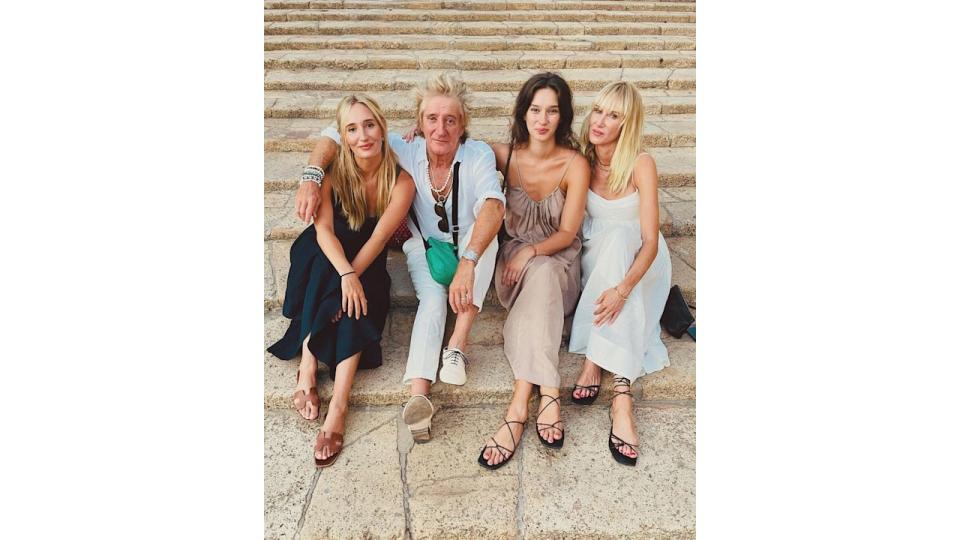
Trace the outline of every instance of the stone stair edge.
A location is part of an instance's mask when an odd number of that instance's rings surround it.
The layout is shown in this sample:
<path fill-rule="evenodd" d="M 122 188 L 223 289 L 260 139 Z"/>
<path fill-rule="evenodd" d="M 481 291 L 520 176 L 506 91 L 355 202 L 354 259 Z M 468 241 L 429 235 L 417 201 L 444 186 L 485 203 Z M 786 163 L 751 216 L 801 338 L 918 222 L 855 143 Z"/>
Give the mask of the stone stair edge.
<path fill-rule="evenodd" d="M 333 95 L 323 95 L 324 90 L 315 91 L 303 90 L 265 90 L 264 119 L 316 119 L 320 123 L 330 123 L 336 115 L 336 108 L 344 96 L 354 92 L 367 94 L 377 102 L 387 120 L 414 119 L 415 111 L 410 109 L 411 98 L 401 95 L 379 96 L 363 91 L 334 91 Z M 516 95 L 507 91 L 498 93 L 472 92 L 470 100 L 471 118 L 471 127 L 494 126 L 507 126 L 503 119 L 512 116 Z M 696 100 L 688 97 L 660 96 L 643 96 L 645 121 L 650 124 L 658 122 L 695 122 Z M 581 120 L 587 113 L 595 96 L 574 88 L 574 121 Z"/>
<path fill-rule="evenodd" d="M 545 50 L 529 52 L 499 51 L 428 50 L 336 49 L 319 49 L 321 50 L 264 51 L 264 69 L 299 71 L 320 68 L 354 70 L 365 69 L 390 70 L 453 69 L 463 71 L 515 69 L 594 69 L 603 68 L 694 69 L 696 65 L 696 51 L 660 50 L 614 50 L 585 51 Z"/>
<path fill-rule="evenodd" d="M 320 67 L 303 70 L 271 69 L 266 71 L 264 77 L 264 99 L 294 96 L 296 92 L 330 92 L 382 92 L 411 91 L 432 75 L 441 72 L 453 73 L 466 82 L 472 96 L 498 92 L 517 92 L 531 75 L 544 71 L 553 71 L 564 77 L 574 92 L 574 98 L 585 92 L 597 92 L 609 82 L 627 80 L 639 89 L 644 98 L 667 96 L 695 96 L 696 84 L 696 68 L 662 68 L 658 67 L 638 68 L 609 67 L 603 68 L 571 68 L 552 65 L 547 61 L 524 67 L 485 69 L 461 69 L 454 67 L 427 69 L 363 69 L 349 70 Z M 674 92 L 661 95 L 661 91 Z"/>
<path fill-rule="evenodd" d="M 692 12 L 696 11 L 694 2 L 682 1 L 663 2 L 655 0 L 646 0 L 639 2 L 619 0 L 610 1 L 598 0 L 576 1 L 578 0 L 545 1 L 527 0 L 523 1 L 501 0 L 469 0 L 435 1 L 403 0 L 394 1 L 374 0 L 280 0 L 264 2 L 264 10 L 341 9 L 386 9 L 479 10 L 570 10 L 641 11 L 661 11 Z"/>
<path fill-rule="evenodd" d="M 684 36 L 550 36 L 441 36 L 424 34 L 376 35 L 301 35 L 285 34 L 265 36 L 264 51 L 285 50 L 349 50 L 365 48 L 394 51 L 415 49 L 430 50 L 496 51 L 523 49 L 530 51 L 570 50 L 583 51 L 652 50 L 675 50 L 696 51 L 696 38 Z"/>
<path fill-rule="evenodd" d="M 669 36 L 638 36 L 634 39 L 620 38 L 604 40 L 586 39 L 569 40 L 520 36 L 515 39 L 490 40 L 491 36 L 479 36 L 472 38 L 434 39 L 438 36 L 418 36 L 414 39 L 406 39 L 402 36 L 375 36 L 372 40 L 360 36 L 265 36 L 264 51 L 348 51 L 360 49 L 383 51 L 430 51 L 499 52 L 522 49 L 528 52 L 575 51 L 697 51 L 696 40 L 687 38 L 671 40 Z M 268 39 L 280 37 L 289 39 Z M 323 39 L 327 37 L 343 39 Z"/>
<path fill-rule="evenodd" d="M 264 35 L 302 34 L 321 35 L 338 35 L 358 33 L 379 34 L 419 34 L 464 36 L 501 35 L 674 35 L 694 37 L 696 33 L 695 23 L 671 23 L 579 22 L 534 22 L 528 23 L 513 21 L 491 22 L 440 22 L 418 21 L 396 21 L 386 25 L 381 21 L 299 21 L 295 22 L 264 22 Z"/>
<path fill-rule="evenodd" d="M 264 11 L 264 22 L 354 21 L 373 22 L 414 22 L 419 21 L 442 22 L 578 22 L 582 23 L 605 22 L 696 23 L 696 13 L 691 11 L 639 10 L 560 10 L 538 9 L 530 10 L 428 9 L 386 8 L 334 9 L 311 8 L 313 9 L 273 9 Z"/>

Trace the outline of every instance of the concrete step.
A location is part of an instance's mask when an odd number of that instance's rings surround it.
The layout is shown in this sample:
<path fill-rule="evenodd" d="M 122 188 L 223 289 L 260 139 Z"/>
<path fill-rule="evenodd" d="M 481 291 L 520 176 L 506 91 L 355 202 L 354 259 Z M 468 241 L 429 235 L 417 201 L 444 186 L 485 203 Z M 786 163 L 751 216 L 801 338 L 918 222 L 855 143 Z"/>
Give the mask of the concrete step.
<path fill-rule="evenodd" d="M 385 9 L 366 8 L 362 9 L 269 9 L 264 11 L 264 22 L 346 21 L 376 21 L 389 22 L 412 21 L 447 22 L 504 22 L 508 21 L 521 22 L 533 21 L 542 22 L 613 22 L 636 23 L 642 22 L 663 23 L 692 23 L 696 21 L 696 12 L 647 11 L 629 10 L 620 11 L 606 10 L 529 10 L 513 9 L 489 11 L 484 10 L 430 9 Z"/>
<path fill-rule="evenodd" d="M 318 119 L 310 118 L 266 118 L 265 123 L 265 150 L 269 152 L 307 152 L 312 151 L 323 128 L 331 124 L 332 117 Z M 695 114 L 670 114 L 668 115 L 650 115 L 646 117 L 644 128 L 644 143 L 647 149 L 669 147 L 692 147 L 696 146 Z M 469 133 L 472 138 L 490 143 L 508 141 L 509 117 L 501 116 L 492 118 L 472 118 Z M 402 120 L 390 120 L 389 129 L 401 133 L 413 125 L 413 118 Z M 582 118 L 575 118 L 574 125 L 578 131 L 582 122 Z"/>
<path fill-rule="evenodd" d="M 470 0 L 436 1 L 400 0 L 284 0 L 271 1 L 264 2 L 265 10 L 282 9 L 348 9 L 352 10 L 363 9 L 378 9 L 386 7 L 397 10 L 406 9 L 429 10 L 449 9 L 454 10 L 480 10 L 484 11 L 499 10 L 579 10 L 695 12 L 695 3 L 686 1 L 674 2 L 647 1 L 639 2 L 616 0 L 612 1 L 600 0 L 579 1 L 575 0 L 530 0 L 524 1 L 502 0 Z"/>
<path fill-rule="evenodd" d="M 475 95 L 480 92 L 511 92 L 514 96 L 531 75 L 546 70 L 552 70 L 563 76 L 578 97 L 582 91 L 598 91 L 611 81 L 627 80 L 637 86 L 646 101 L 667 97 L 688 98 L 682 102 L 686 109 L 659 111 L 659 114 L 695 112 L 695 102 L 696 70 L 688 68 L 609 68 L 597 69 L 548 67 L 550 61 L 546 60 L 526 68 L 489 70 L 425 69 L 347 69 L 270 70 L 265 73 L 265 98 L 289 98 L 290 94 L 270 92 L 276 90 L 304 90 L 346 92 L 373 92 L 411 90 L 435 74 L 443 72 L 452 72 L 461 78 Z M 388 96 L 400 96 L 395 92 L 382 95 L 382 107 L 388 100 Z M 307 99 L 314 99 L 321 94 L 311 93 Z M 336 96 L 325 95 L 329 99 L 340 99 Z M 406 99 L 410 100 L 412 95 L 407 92 Z M 527 60 L 534 60 L 531 52 Z"/>
<path fill-rule="evenodd" d="M 491 403 L 507 403 L 512 393 L 513 373 L 503 351 L 502 334 L 505 311 L 491 304 L 480 313 L 484 320 L 477 322 L 471 333 L 471 343 L 468 349 L 467 385 L 455 386 L 439 382 L 433 386 L 431 401 L 440 406 L 466 406 Z M 357 405 L 391 405 L 403 403 L 409 395 L 409 386 L 402 384 L 409 348 L 410 330 L 415 312 L 413 308 L 393 307 L 383 339 L 383 365 L 373 370 L 361 370 L 357 373 L 349 403 Z M 632 387 L 638 401 L 670 401 L 695 399 L 696 387 L 695 343 L 687 335 L 677 340 L 664 333 L 664 342 L 668 349 L 671 365 L 658 372 L 641 377 Z M 264 407 L 280 409 L 289 408 L 299 360 L 283 361 L 266 352 L 266 347 L 282 337 L 289 324 L 278 309 L 265 312 L 264 380 Z M 560 352 L 561 395 L 564 406 L 570 404 L 569 396 L 581 368 L 585 356 L 569 353 L 564 343 Z M 329 399 L 332 389 L 325 366 L 321 366 L 319 393 L 323 400 Z M 600 401 L 607 403 L 612 395 L 612 378 L 608 372 L 602 378 Z M 453 319 L 449 316 L 447 326 L 449 334 Z"/>
<path fill-rule="evenodd" d="M 696 38 L 683 36 L 618 36 L 614 35 L 600 36 L 585 35 L 571 36 L 475 36 L 469 37 L 455 36 L 419 35 L 333 35 L 311 36 L 289 35 L 269 35 L 265 37 L 265 50 L 365 49 L 403 50 L 407 49 L 440 50 L 512 51 L 561 50 L 575 51 L 594 50 L 695 50 Z"/>
<path fill-rule="evenodd" d="M 621 467 L 614 462 L 607 448 L 609 422 L 606 403 L 564 408 L 565 443 L 561 450 L 549 450 L 539 443 L 531 419 L 510 462 L 494 472 L 482 469 L 476 461 L 481 447 L 502 421 L 504 404 L 470 407 L 446 407 L 437 411 L 433 421 L 434 440 L 415 446 L 400 418 L 400 406 L 354 407 L 348 411 L 342 455 L 332 467 L 318 471 L 313 464 L 313 447 L 321 422 L 304 420 L 293 410 L 265 410 L 264 415 L 264 538 L 363 538 L 367 539 L 438 538 L 502 539 L 507 538 L 695 538 L 696 515 L 696 411 L 694 403 L 636 403 L 634 412 L 640 444 L 637 467 Z"/>
<path fill-rule="evenodd" d="M 656 161 L 661 186 L 666 188 L 695 186 L 696 182 L 695 164 L 696 156 L 695 148 L 691 147 L 683 148 L 659 148 L 655 147 L 648 149 Z M 298 185 L 300 175 L 304 166 L 308 162 L 309 153 L 303 152 L 266 152 L 264 159 L 264 191 L 282 191 L 295 190 Z"/>
<path fill-rule="evenodd" d="M 284 298 L 289 268 L 289 251 L 293 240 L 272 240 L 264 242 L 264 309 L 274 309 L 281 306 Z M 679 285 L 684 296 L 690 303 L 696 305 L 695 235 L 666 237 L 671 256 L 673 283 Z M 413 285 L 406 267 L 405 255 L 398 249 L 389 249 L 387 265 L 392 281 L 391 300 L 393 307 L 416 307 L 418 303 Z M 495 308 L 491 311 L 495 317 L 495 309 L 499 304 L 495 294 L 495 288 L 491 285 L 484 305 Z"/>
<path fill-rule="evenodd" d="M 565 51 L 559 50 L 528 52 L 520 51 L 433 51 L 429 50 L 385 51 L 377 49 L 355 49 L 346 51 L 333 50 L 311 51 L 265 51 L 264 56 L 264 68 L 270 70 L 305 70 L 321 68 L 346 70 L 377 69 L 393 70 L 400 69 L 489 70 L 540 69 L 631 68 L 695 68 L 695 51 L 630 50 L 616 51 Z"/>
<path fill-rule="evenodd" d="M 335 35 L 358 34 L 423 34 L 461 36 L 538 35 L 668 35 L 695 36 L 695 23 L 659 23 L 591 22 L 455 22 L 399 21 L 386 24 L 381 21 L 298 21 L 294 22 L 265 22 L 264 35 L 298 34 Z"/>

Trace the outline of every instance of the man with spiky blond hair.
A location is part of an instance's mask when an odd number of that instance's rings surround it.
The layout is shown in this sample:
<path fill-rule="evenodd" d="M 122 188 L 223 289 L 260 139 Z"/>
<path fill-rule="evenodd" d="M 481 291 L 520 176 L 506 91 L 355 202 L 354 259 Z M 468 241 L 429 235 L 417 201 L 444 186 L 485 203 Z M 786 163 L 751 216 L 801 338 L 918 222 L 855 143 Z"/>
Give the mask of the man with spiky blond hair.
<path fill-rule="evenodd" d="M 505 210 L 505 200 L 497 172 L 494 153 L 487 144 L 467 137 L 470 115 L 468 89 L 461 79 L 444 72 L 430 78 L 415 93 L 418 136 L 408 142 L 398 134 L 390 133 L 388 138 L 401 166 L 413 177 L 417 191 L 408 221 L 412 237 L 404 243 L 403 249 L 419 303 L 412 331 L 404 381 L 411 383 L 411 397 L 404 408 L 403 417 L 416 442 L 430 440 L 433 406 L 428 396 L 442 358 L 439 379 L 447 384 L 465 385 L 468 336 L 491 283 L 498 247 L 496 238 Z M 452 243 L 459 261 L 449 286 L 433 278 L 426 256 L 427 249 L 444 249 L 441 242 Z M 331 162 L 340 141 L 335 129 L 327 128 L 310 156 L 308 167 L 324 168 Z M 296 197 L 297 215 L 305 221 L 311 220 L 320 200 L 318 182 L 302 181 Z M 453 332 L 445 348 L 442 343 L 448 303 L 457 316 Z"/>

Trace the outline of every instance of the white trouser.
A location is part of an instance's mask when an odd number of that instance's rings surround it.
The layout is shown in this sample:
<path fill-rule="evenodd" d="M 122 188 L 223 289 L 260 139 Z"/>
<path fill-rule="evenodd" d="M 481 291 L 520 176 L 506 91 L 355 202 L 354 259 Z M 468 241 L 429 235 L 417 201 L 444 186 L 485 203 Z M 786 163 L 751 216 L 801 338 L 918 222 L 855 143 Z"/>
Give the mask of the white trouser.
<path fill-rule="evenodd" d="M 421 237 L 415 235 L 404 243 L 403 247 L 409 272 L 415 289 L 419 304 L 411 334 L 409 353 L 403 382 L 407 383 L 416 378 L 427 379 L 435 383 L 439 363 L 448 306 L 448 291 L 446 287 L 436 282 L 430 274 Z M 494 273 L 498 244 L 495 236 L 479 259 L 474 272 L 475 277 L 472 303 L 481 310 Z M 472 238 L 473 225 L 459 239 L 458 255 L 462 255 Z"/>

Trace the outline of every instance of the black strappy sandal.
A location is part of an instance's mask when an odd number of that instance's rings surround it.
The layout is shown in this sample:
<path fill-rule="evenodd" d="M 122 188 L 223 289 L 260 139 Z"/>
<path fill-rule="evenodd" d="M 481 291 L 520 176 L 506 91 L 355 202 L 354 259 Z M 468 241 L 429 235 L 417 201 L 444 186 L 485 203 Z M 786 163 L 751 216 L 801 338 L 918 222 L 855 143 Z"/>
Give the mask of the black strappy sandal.
<path fill-rule="evenodd" d="M 563 447 L 564 437 L 564 430 L 557 427 L 557 424 L 561 423 L 562 419 L 551 424 L 536 422 L 537 436 L 542 444 L 548 447 L 557 449 Z M 551 443 L 541 435 L 540 430 L 549 428 L 558 429 L 561 431 L 561 437 L 555 440 Z M 549 405 L 556 403 L 556 404 L 559 409 L 559 396 L 555 397 L 547 395 L 542 395 L 541 397 L 549 398 L 551 400 L 540 409 L 537 415 L 537 419 Z"/>
<path fill-rule="evenodd" d="M 639 456 L 638 446 L 628 443 L 619 437 L 613 434 L 612 410 L 611 412 L 611 426 L 608 441 L 608 445 L 611 453 L 615 460 L 619 463 L 630 466 L 636 466 L 637 457 L 630 457 L 624 454 L 620 450 L 625 446 L 631 448 Z M 630 386 L 630 380 L 624 377 L 614 377 L 614 396 L 611 399 L 611 405 L 613 399 L 619 395 L 625 395 L 633 397 L 631 391 L 616 391 L 616 386 Z"/>
<path fill-rule="evenodd" d="M 593 403 L 599 395 L 600 385 L 583 385 L 575 384 L 571 396 L 571 400 L 575 403 L 581 405 L 588 405 Z M 573 394 L 579 389 L 584 389 L 588 391 L 588 395 L 578 398 Z"/>
<path fill-rule="evenodd" d="M 515 453 L 519 443 L 513 435 L 512 431 L 509 427 L 509 424 L 514 423 L 519 424 L 525 428 L 525 421 L 516 421 L 504 420 L 500 427 L 507 425 L 509 434 L 513 442 L 513 449 L 509 449 L 499 444 L 492 436 L 490 439 L 494 445 L 486 445 L 482 448 L 478 459 L 478 463 L 487 469 L 494 470 L 499 468 L 508 463 Z M 484 459 L 483 454 L 488 448 L 496 449 L 504 459 L 499 464 L 491 465 Z M 521 430 L 521 440 L 522 438 L 523 430 Z"/>

